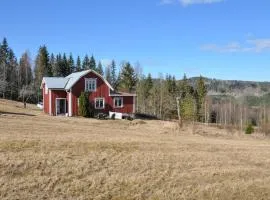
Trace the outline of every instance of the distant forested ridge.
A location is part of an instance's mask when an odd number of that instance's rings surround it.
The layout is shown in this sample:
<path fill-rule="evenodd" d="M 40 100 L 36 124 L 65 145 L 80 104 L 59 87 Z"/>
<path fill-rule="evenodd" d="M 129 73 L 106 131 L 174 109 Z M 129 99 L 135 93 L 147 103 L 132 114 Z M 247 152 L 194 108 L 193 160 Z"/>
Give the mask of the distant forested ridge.
<path fill-rule="evenodd" d="M 213 99 L 217 100 L 229 98 L 233 98 L 237 101 L 241 102 L 249 106 L 259 106 L 263 104 L 268 105 L 270 105 L 270 82 L 245 81 L 237 80 L 222 80 L 206 78 L 204 76 L 205 84 L 206 86 L 208 91 L 208 95 L 213 97 Z M 199 78 L 200 77 L 194 77 L 189 79 L 189 83 L 194 86 Z"/>

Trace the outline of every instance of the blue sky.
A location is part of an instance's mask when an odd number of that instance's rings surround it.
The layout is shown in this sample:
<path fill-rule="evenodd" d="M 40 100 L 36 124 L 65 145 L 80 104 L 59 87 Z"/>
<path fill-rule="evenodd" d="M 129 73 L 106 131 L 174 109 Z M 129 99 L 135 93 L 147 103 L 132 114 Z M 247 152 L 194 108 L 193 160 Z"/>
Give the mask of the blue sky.
<path fill-rule="evenodd" d="M 31 56 L 35 56 L 40 45 L 46 44 L 49 51 L 55 53 L 72 52 L 74 56 L 92 54 L 98 59 L 105 63 L 109 60 L 114 59 L 119 63 L 125 59 L 132 63 L 139 62 L 143 68 L 144 73 L 152 73 L 154 77 L 161 73 L 169 73 L 181 78 L 185 72 L 189 77 L 201 75 L 213 78 L 270 81 L 270 0 L 264 0 L 146 0 L 78 0 L 74 1 L 54 0 L 41 1 L 33 0 L 10 0 L 1 2 L 0 23 L 0 38 L 7 37 L 9 43 L 19 58 L 25 50 L 30 50 Z"/>

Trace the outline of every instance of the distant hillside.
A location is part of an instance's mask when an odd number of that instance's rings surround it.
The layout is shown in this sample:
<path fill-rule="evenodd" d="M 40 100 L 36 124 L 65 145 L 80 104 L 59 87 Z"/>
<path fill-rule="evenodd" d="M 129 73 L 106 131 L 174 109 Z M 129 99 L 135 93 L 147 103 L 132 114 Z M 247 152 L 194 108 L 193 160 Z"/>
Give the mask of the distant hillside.
<path fill-rule="evenodd" d="M 270 82 L 260 82 L 250 81 L 228 80 L 222 80 L 205 78 L 205 82 L 207 86 L 208 90 L 208 95 L 213 96 L 216 98 L 222 98 L 222 99 L 229 96 L 234 98 L 235 100 L 243 102 L 249 105 L 250 106 L 257 106 L 261 104 L 265 104 L 270 105 Z M 196 82 L 199 77 L 194 77 L 189 79 L 190 83 L 190 84 L 194 86 Z"/>

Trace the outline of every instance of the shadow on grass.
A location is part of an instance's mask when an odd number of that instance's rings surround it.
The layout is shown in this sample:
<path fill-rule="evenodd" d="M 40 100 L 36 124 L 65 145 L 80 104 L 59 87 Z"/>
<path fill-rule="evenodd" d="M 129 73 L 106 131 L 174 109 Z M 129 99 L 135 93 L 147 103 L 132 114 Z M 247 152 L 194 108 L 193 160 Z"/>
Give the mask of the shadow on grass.
<path fill-rule="evenodd" d="M 37 116 L 33 114 L 21 113 L 10 112 L 0 111 L 0 114 L 7 114 L 14 115 L 27 116 Z"/>

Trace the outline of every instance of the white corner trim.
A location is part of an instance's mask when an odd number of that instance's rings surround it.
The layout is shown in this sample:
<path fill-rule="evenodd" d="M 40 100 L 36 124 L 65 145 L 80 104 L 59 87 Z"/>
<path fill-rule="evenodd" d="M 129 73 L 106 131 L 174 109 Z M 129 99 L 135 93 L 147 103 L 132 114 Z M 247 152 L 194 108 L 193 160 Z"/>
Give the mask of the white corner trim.
<path fill-rule="evenodd" d="M 43 87 L 42 91 L 43 101 L 43 111 L 45 114 L 45 92 Z M 39 102 L 38 101 L 38 103 L 39 103 Z"/>
<path fill-rule="evenodd" d="M 72 90 L 70 90 L 69 95 L 69 101 L 68 102 L 69 106 L 68 110 L 69 108 L 68 112 L 69 110 L 69 116 L 72 117 L 73 110 L 71 109 L 73 108 L 72 105 Z"/>
<path fill-rule="evenodd" d="M 52 100 L 51 89 L 50 91 L 49 89 L 49 115 L 52 115 L 52 102 L 51 104 Z"/>
<path fill-rule="evenodd" d="M 133 96 L 133 113 L 137 112 L 136 111 L 136 96 Z"/>

